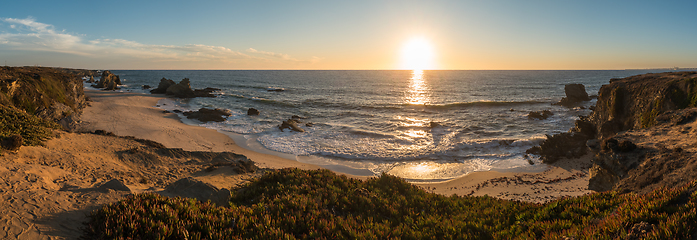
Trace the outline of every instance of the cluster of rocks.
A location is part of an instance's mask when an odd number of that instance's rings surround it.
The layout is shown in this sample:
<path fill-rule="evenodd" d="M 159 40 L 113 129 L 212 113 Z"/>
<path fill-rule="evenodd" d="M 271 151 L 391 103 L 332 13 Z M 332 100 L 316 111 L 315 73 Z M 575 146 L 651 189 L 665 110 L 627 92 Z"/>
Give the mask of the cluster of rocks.
<path fill-rule="evenodd" d="M 106 90 L 116 90 L 118 89 L 118 85 L 122 85 L 122 83 L 118 75 L 116 75 L 107 70 L 103 71 L 99 82 L 95 85 L 92 87 L 99 88 Z M 94 79 L 90 76 L 90 80 L 94 81 Z"/>
<path fill-rule="evenodd" d="M 550 136 L 538 146 L 530 149 L 526 153 L 539 155 L 543 162 L 551 163 L 563 157 L 571 158 L 581 156 L 591 150 L 594 154 L 590 170 L 589 189 L 598 191 L 615 190 L 638 192 L 645 192 L 660 187 L 673 187 L 682 185 L 697 177 L 697 157 L 693 156 L 697 143 L 689 134 L 696 131 L 697 107 L 697 72 L 672 72 L 666 73 L 638 75 L 620 79 L 611 79 L 609 84 L 602 86 L 598 95 L 598 101 L 589 116 L 582 116 L 568 132 Z M 582 86 L 567 85 L 565 89 L 567 96 L 557 104 L 564 106 L 571 107 L 590 99 Z M 532 114 L 529 116 L 538 120 L 538 113 Z"/>
<path fill-rule="evenodd" d="M 545 163 L 553 163 L 564 157 L 567 158 L 577 158 L 586 154 L 587 150 L 586 144 L 588 140 L 595 138 L 595 129 L 593 125 L 583 120 L 577 120 L 575 123 L 575 127 L 568 132 L 554 135 L 546 135 L 547 138 L 538 146 L 533 147 L 527 150 L 525 154 L 530 154 L 539 155 L 541 160 Z"/>
<path fill-rule="evenodd" d="M 189 78 L 184 78 L 181 82 L 177 83 L 170 79 L 162 78 L 157 88 L 150 91 L 151 93 L 156 94 L 164 94 L 180 98 L 208 97 L 215 97 L 212 92 L 221 90 L 216 88 L 194 89 L 191 88 Z"/>

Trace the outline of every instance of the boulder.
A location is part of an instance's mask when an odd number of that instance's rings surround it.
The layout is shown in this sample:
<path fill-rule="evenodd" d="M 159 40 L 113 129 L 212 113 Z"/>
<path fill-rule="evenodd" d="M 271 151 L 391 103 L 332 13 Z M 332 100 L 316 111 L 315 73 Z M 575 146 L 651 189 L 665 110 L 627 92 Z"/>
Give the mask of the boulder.
<path fill-rule="evenodd" d="M 213 121 L 218 122 L 222 122 L 226 120 L 225 116 L 226 117 L 231 115 L 231 112 L 229 110 L 221 109 L 214 109 L 202 108 L 197 111 L 191 111 L 182 113 L 189 119 L 196 119 L 202 122 L 208 122 Z"/>
<path fill-rule="evenodd" d="M 566 84 L 565 87 L 565 91 L 566 97 L 564 97 L 556 104 L 568 107 L 573 107 L 584 101 L 588 101 L 591 100 L 586 91 L 584 85 L 580 84 Z"/>
<path fill-rule="evenodd" d="M 165 94 L 168 88 L 171 86 L 176 84 L 173 80 L 164 78 L 162 78 L 157 88 L 150 91 L 151 93 L 156 94 Z"/>
<path fill-rule="evenodd" d="M 102 88 L 105 90 L 114 90 L 118 89 L 118 85 L 122 84 L 118 75 L 114 75 L 114 74 L 107 70 L 103 72 L 99 82 L 94 86 L 97 88 Z"/>
<path fill-rule="evenodd" d="M 143 85 L 142 88 L 144 90 L 150 89 L 152 87 L 149 85 Z"/>
<path fill-rule="evenodd" d="M 292 118 L 285 121 L 284 120 L 280 126 L 279 124 L 279 128 L 282 132 L 285 129 L 289 129 L 293 131 L 300 132 L 305 132 L 305 130 L 299 127 L 298 124 L 301 123 L 299 120 Z"/>
<path fill-rule="evenodd" d="M 544 111 L 535 111 L 529 112 L 528 117 L 530 119 L 534 119 L 543 120 L 548 118 L 553 115 L 554 115 L 551 111 L 547 110 L 542 110 Z"/>
<path fill-rule="evenodd" d="M 254 108 L 249 108 L 247 112 L 247 115 L 260 115 L 260 111 Z"/>

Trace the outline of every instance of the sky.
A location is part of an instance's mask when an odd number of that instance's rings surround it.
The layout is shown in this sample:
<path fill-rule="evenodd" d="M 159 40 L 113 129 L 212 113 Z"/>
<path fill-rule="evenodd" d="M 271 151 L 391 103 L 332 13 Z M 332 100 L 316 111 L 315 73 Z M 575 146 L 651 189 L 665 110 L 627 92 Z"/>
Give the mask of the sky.
<path fill-rule="evenodd" d="M 466 1 L 386 1 L 373 0 L 337 1 L 119 1 L 5 1 L 0 5 L 0 64 L 11 66 L 45 66 L 96 69 L 397 69 L 496 70 L 621 69 L 679 67 L 697 67 L 697 1 Z"/>

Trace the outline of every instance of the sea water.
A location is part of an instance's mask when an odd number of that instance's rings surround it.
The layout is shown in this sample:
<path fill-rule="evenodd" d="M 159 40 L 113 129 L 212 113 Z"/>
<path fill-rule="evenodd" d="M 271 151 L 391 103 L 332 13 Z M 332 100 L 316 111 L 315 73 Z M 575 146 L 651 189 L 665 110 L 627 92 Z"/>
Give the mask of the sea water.
<path fill-rule="evenodd" d="M 572 83 L 582 83 L 590 95 L 595 95 L 603 84 L 607 84 L 610 79 L 646 73 L 651 70 L 563 71 L 367 71 L 248 71 L 244 70 L 214 71 L 113 70 L 124 82 L 121 91 L 144 92 L 142 85 L 156 87 L 162 77 L 178 82 L 189 77 L 193 88 L 214 87 L 222 90 L 214 92 L 216 98 L 168 99 L 159 102 L 158 107 L 168 110 L 190 111 L 205 107 L 228 109 L 233 113 L 225 122 L 215 123 L 185 122 L 218 130 L 231 136 L 239 145 L 260 152 L 272 153 L 302 162 L 316 164 L 338 171 L 361 175 L 372 175 L 384 172 L 402 177 L 412 181 L 440 181 L 459 177 L 475 171 L 538 170 L 543 166 L 538 160 L 525 155 L 525 150 L 540 143 L 548 135 L 567 131 L 578 117 L 590 113 L 589 107 L 595 104 L 593 100 L 572 108 L 552 105 L 565 96 L 564 85 Z M 303 132 L 280 130 L 278 125 L 295 115 L 301 117 Z M 546 120 L 528 119 L 528 112 L 549 110 L 555 114 Z M 260 109 L 261 115 L 247 116 L 248 108 Z"/>

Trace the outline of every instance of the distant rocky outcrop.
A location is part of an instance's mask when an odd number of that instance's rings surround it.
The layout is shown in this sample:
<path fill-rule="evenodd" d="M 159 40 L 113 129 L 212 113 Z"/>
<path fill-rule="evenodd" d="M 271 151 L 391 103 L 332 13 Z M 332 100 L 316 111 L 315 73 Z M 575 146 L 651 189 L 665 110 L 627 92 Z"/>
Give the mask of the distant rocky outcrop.
<path fill-rule="evenodd" d="M 212 92 L 221 90 L 216 88 L 192 89 L 190 85 L 190 81 L 188 78 L 184 78 L 181 82 L 177 83 L 170 79 L 162 78 L 157 88 L 150 91 L 151 93 L 156 94 L 164 94 L 180 98 L 208 97 L 215 97 Z"/>
<path fill-rule="evenodd" d="M 177 85 L 176 84 L 173 80 L 164 78 L 162 78 L 157 88 L 150 91 L 151 93 L 156 94 L 165 94 L 168 88 L 173 85 Z"/>
<path fill-rule="evenodd" d="M 119 76 L 114 74 L 107 70 L 103 71 L 101 77 L 99 81 L 94 87 L 98 88 L 102 88 L 105 90 L 114 90 L 118 89 L 118 85 L 122 84 L 120 79 Z"/>
<path fill-rule="evenodd" d="M 567 107 L 573 107 L 578 105 L 582 102 L 591 100 L 586 91 L 584 85 L 580 84 L 565 84 L 565 91 L 566 97 L 564 97 L 555 105 L 559 105 Z"/>
<path fill-rule="evenodd" d="M 225 121 L 226 117 L 231 115 L 231 112 L 229 110 L 221 109 L 214 109 L 202 108 L 197 111 L 184 112 L 183 115 L 190 119 L 196 119 L 202 122 L 208 122 L 212 121 L 217 122 L 221 122 Z"/>

